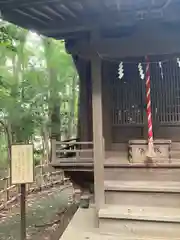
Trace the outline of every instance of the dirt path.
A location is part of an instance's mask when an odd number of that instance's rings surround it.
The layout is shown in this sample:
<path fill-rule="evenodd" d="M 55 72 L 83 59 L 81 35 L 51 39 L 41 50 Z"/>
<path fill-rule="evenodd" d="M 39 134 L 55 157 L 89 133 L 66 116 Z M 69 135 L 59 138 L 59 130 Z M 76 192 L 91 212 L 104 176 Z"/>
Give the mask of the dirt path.
<path fill-rule="evenodd" d="M 47 227 L 49 223 L 58 220 L 59 215 L 57 213 L 66 208 L 67 208 L 68 204 L 69 197 L 72 193 L 72 187 L 59 186 L 43 192 L 35 194 L 29 196 L 27 202 L 27 239 L 51 239 L 47 237 L 51 235 L 53 234 L 49 234 L 49 230 L 50 228 L 52 233 L 54 227 L 58 228 L 59 224 L 51 224 Z M 20 240 L 20 221 L 19 208 L 15 208 L 12 214 L 10 214 L 5 217 L 0 219 L 0 240 Z M 45 233 L 48 233 L 46 238 Z M 44 236 L 43 238 L 39 236 Z"/>

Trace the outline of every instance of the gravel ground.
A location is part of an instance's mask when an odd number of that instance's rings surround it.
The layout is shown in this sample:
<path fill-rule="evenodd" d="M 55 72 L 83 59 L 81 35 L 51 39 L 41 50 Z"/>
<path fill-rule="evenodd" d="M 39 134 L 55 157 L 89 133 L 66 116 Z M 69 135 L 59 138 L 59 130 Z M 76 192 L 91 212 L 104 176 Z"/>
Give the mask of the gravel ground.
<path fill-rule="evenodd" d="M 68 202 L 72 193 L 72 187 L 64 186 L 58 186 L 60 187 L 55 187 L 49 190 L 34 194 L 28 196 L 26 207 L 27 206 L 26 212 L 27 210 L 27 239 L 52 239 L 47 237 L 39 238 L 35 237 L 38 235 L 42 235 L 40 233 L 45 231 L 47 227 L 44 226 L 51 226 L 51 222 L 57 219 L 58 213 L 64 209 L 68 207 Z M 14 207 L 12 211 L 4 217 L 0 217 L 0 240 L 20 240 L 20 223 L 19 206 Z M 58 224 L 52 224 L 52 228 Z"/>

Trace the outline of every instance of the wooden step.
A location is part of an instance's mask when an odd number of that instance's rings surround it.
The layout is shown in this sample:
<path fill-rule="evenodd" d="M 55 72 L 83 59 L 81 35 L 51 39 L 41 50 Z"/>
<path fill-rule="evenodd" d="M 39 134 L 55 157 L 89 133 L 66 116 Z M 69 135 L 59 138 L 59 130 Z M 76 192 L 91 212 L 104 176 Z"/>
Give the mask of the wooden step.
<path fill-rule="evenodd" d="M 130 166 L 124 167 L 120 166 L 105 168 L 105 180 L 110 180 L 129 181 L 173 181 L 180 182 L 180 164 L 177 168 L 177 166 L 173 167 L 155 167 L 151 168 L 147 167 Z"/>
<path fill-rule="evenodd" d="M 99 215 L 100 219 L 103 218 L 121 219 L 124 220 L 124 219 L 129 220 L 148 221 L 176 223 L 180 223 L 180 209 L 173 208 L 169 208 L 157 207 L 159 208 L 153 207 L 141 206 L 141 207 L 133 205 L 121 205 L 123 206 L 115 205 L 105 205 L 105 207 L 101 209 L 100 208 Z"/>
<path fill-rule="evenodd" d="M 180 237 L 180 209 L 173 208 L 169 208 L 157 207 L 159 208 L 142 206 L 140 207 L 136 206 L 124 205 L 121 206 L 117 205 L 105 205 L 104 208 L 100 209 L 99 214 L 99 221 L 100 231 L 104 233 L 118 233 L 116 234 L 126 235 L 130 237 L 135 237 L 135 236 L 151 238 L 169 238 L 170 239 Z"/>
<path fill-rule="evenodd" d="M 142 205 L 146 206 L 165 207 L 174 207 L 180 208 L 180 182 L 167 182 L 161 181 L 159 182 L 153 181 L 105 181 L 105 203 L 108 204 L 113 204 L 126 205 L 124 204 L 141 206 Z"/>
<path fill-rule="evenodd" d="M 155 181 L 151 182 L 153 181 L 105 181 L 105 188 L 106 190 L 123 191 L 128 191 L 147 192 L 163 192 L 161 193 L 167 192 L 176 193 L 180 193 L 180 182 L 172 182 L 158 181 L 160 182 Z"/>
<path fill-rule="evenodd" d="M 178 149 L 173 149 L 175 150 L 171 150 L 170 154 L 171 156 L 172 161 L 174 159 L 179 159 L 180 162 L 180 149 L 176 150 Z"/>
<path fill-rule="evenodd" d="M 171 145 L 171 149 L 174 150 L 180 150 L 180 142 L 172 142 Z"/>
<path fill-rule="evenodd" d="M 101 233 L 101 234 L 94 235 L 89 238 L 89 239 L 94 240 L 101 240 L 99 239 L 108 240 L 171 240 L 169 239 L 174 240 L 180 240 L 180 238 L 178 237 L 169 238 L 168 236 L 166 237 L 152 237 L 136 235 L 132 236 L 129 236 L 129 234 L 115 234 L 113 233 L 109 234 L 105 234 Z M 77 240 L 82 240 L 78 238 Z M 84 238 L 81 239 L 84 240 Z"/>
<path fill-rule="evenodd" d="M 79 208 L 73 217 L 68 226 L 64 232 L 60 240 L 108 240 L 171 240 L 179 240 L 179 238 L 171 238 L 167 237 L 159 238 L 153 237 L 155 238 L 149 237 L 145 237 L 138 235 L 133 235 L 133 237 L 129 236 L 129 234 L 122 234 L 114 233 L 110 234 L 106 233 L 102 233 L 98 227 L 97 229 L 96 211 L 94 207 L 90 206 L 90 208 L 86 209 Z"/>

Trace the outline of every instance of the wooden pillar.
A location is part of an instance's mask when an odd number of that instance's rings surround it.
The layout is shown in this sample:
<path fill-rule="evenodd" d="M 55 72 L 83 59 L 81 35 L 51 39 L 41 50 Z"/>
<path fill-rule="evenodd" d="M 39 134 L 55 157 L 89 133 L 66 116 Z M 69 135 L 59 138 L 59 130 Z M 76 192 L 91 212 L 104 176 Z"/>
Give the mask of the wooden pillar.
<path fill-rule="evenodd" d="M 101 70 L 101 60 L 97 54 L 94 54 L 91 58 L 91 67 L 92 89 L 92 94 L 93 126 L 93 133 L 94 155 L 94 181 L 95 197 L 95 201 L 96 209 L 98 210 L 103 206 L 105 201 L 104 192 L 104 156 L 105 158 L 104 150 L 103 131 L 102 110 L 102 91 Z"/>
<path fill-rule="evenodd" d="M 105 142 L 105 151 L 109 151 L 111 150 L 112 140 L 112 117 L 111 108 L 112 104 L 111 97 L 111 92 L 110 80 L 109 80 L 111 75 L 110 74 L 112 73 L 109 73 L 109 63 L 105 62 L 102 67 L 102 77 L 103 81 L 102 90 L 102 100 L 103 118 L 103 134 Z"/>
<path fill-rule="evenodd" d="M 90 130 L 89 125 L 89 107 L 88 102 L 89 98 L 88 98 L 90 93 L 88 91 L 88 81 L 90 81 L 90 76 L 88 76 L 87 72 L 87 68 L 88 66 L 87 61 L 78 57 L 74 57 L 74 61 L 77 69 L 78 70 L 79 78 L 80 95 L 79 96 L 79 115 L 78 113 L 79 123 L 78 136 L 80 139 L 80 140 L 85 142 L 92 141 L 92 139 L 90 139 L 90 135 L 89 130 Z M 88 146 L 83 146 L 86 147 Z"/>

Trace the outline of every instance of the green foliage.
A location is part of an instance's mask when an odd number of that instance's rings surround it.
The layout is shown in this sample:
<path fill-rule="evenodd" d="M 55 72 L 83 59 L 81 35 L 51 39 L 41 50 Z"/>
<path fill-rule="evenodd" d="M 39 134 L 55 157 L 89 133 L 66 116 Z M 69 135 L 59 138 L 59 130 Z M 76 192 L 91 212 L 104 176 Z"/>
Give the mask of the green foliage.
<path fill-rule="evenodd" d="M 77 112 L 78 92 L 78 77 L 70 56 L 65 52 L 64 42 L 45 38 L 36 34 L 20 28 L 8 23 L 1 23 L 0 32 L 0 119 L 4 124 L 4 126 L 8 132 L 12 142 L 29 142 L 33 141 L 35 136 L 42 136 L 45 142 L 45 134 L 49 138 L 53 126 L 57 126 L 55 130 L 62 138 L 74 136 L 76 133 L 73 123 L 77 122 Z M 58 121 L 52 123 L 52 115 L 55 108 L 59 109 L 57 117 Z M 0 141 L 1 143 L 1 134 Z"/>
<path fill-rule="evenodd" d="M 0 26 L 0 45 L 3 46 L 3 45 L 8 49 L 12 51 L 16 51 L 15 47 L 13 45 L 13 40 L 11 36 L 10 36 L 6 27 L 2 26 L 1 28 Z"/>

